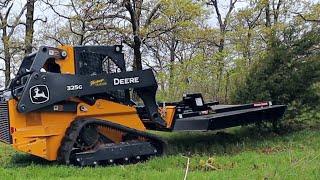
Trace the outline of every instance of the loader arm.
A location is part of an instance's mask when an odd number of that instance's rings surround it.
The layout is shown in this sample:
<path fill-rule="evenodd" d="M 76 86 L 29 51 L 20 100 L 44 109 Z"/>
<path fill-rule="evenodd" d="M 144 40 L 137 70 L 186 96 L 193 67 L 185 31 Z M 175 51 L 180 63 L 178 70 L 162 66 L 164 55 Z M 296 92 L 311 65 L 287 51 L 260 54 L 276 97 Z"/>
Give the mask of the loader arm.
<path fill-rule="evenodd" d="M 165 122 L 158 113 L 158 107 L 155 98 L 157 87 L 157 83 L 153 74 L 152 70 L 143 70 L 139 71 L 125 72 L 110 74 L 101 74 L 93 76 L 73 75 L 53 73 L 35 72 L 31 74 L 25 86 L 17 107 L 19 112 L 26 113 L 38 110 L 47 106 L 52 105 L 58 102 L 63 101 L 72 97 L 81 97 L 83 96 L 97 94 L 112 90 L 122 90 L 133 89 L 138 92 L 138 94 L 145 104 L 151 119 L 158 124 L 162 126 L 166 126 Z M 36 97 L 41 95 L 35 93 L 36 88 L 40 89 L 41 93 L 45 93 L 43 97 Z"/>
<path fill-rule="evenodd" d="M 155 98 L 157 89 L 157 83 L 152 70 L 126 71 L 125 66 L 124 56 L 121 45 L 113 46 L 80 46 L 74 48 L 74 58 L 78 60 L 74 64 L 79 72 L 72 74 L 45 72 L 41 72 L 41 70 L 49 60 L 58 60 L 63 61 L 68 55 L 65 50 L 57 48 L 45 46 L 41 46 L 38 51 L 25 57 L 20 67 L 16 77 L 9 86 L 12 96 L 18 100 L 17 110 L 22 113 L 26 113 L 39 110 L 59 102 L 67 100 L 72 97 L 77 97 L 84 100 L 90 95 L 107 93 L 109 91 L 123 90 L 128 98 L 129 90 L 133 89 L 143 101 L 149 115 L 150 119 L 160 126 L 166 127 L 166 123 L 159 114 Z M 121 72 L 113 73 L 106 73 L 102 72 L 97 74 L 87 74 L 87 69 L 81 69 L 79 61 L 86 52 L 95 55 L 101 55 L 110 58 L 115 64 Z M 87 57 L 84 57 L 91 62 L 98 63 Z"/>

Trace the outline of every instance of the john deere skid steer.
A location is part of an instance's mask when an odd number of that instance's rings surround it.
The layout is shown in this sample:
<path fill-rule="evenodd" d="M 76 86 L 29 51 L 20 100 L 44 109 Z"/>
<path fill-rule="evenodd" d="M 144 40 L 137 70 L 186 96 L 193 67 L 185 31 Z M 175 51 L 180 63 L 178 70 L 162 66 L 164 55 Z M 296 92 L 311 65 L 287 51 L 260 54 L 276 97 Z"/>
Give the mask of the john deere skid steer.
<path fill-rule="evenodd" d="M 168 131 L 208 131 L 265 121 L 277 121 L 284 113 L 286 106 L 282 105 L 273 105 L 269 102 L 256 104 L 234 105 L 221 105 L 217 102 L 205 103 L 201 94 L 185 94 L 180 102 L 162 103 L 157 103 L 155 98 L 157 89 L 157 83 L 152 70 L 126 71 L 124 56 L 122 52 L 122 46 L 62 46 L 58 48 L 43 46 L 36 52 L 25 57 L 16 76 L 5 90 L 1 92 L 0 113 L 0 140 L 12 145 L 15 150 L 22 151 L 52 161 L 56 160 L 64 164 L 71 164 L 83 166 L 101 164 L 101 163 L 134 162 L 146 159 L 152 156 L 163 155 L 165 148 L 165 143 L 158 137 L 145 131 L 147 130 Z M 143 100 L 143 106 L 137 104 L 131 100 L 130 95 L 133 90 Z"/>

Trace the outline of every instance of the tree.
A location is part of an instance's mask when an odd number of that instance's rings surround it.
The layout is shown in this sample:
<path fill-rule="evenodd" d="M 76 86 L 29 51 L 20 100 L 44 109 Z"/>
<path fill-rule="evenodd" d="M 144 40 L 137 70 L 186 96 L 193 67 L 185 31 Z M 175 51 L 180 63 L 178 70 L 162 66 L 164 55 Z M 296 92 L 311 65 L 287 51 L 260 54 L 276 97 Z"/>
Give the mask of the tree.
<path fill-rule="evenodd" d="M 219 40 L 216 44 L 219 50 L 219 52 L 222 52 L 224 50 L 225 44 L 225 38 L 230 19 L 231 14 L 235 7 L 235 3 L 236 4 L 238 0 L 229 0 L 229 5 L 225 17 L 222 17 L 219 6 L 219 4 L 218 0 L 210 0 L 207 4 L 211 6 L 213 6 L 214 10 L 215 11 L 217 20 L 218 20 L 220 32 L 220 36 Z"/>
<path fill-rule="evenodd" d="M 173 0 L 169 1 L 163 1 L 160 10 L 159 17 L 147 28 L 152 29 L 165 29 L 163 26 L 165 25 L 168 31 L 154 35 L 144 39 L 143 43 L 147 46 L 148 50 L 151 50 L 151 55 L 159 60 L 155 63 L 160 65 L 162 74 L 168 74 L 161 79 L 163 84 L 162 85 L 164 90 L 164 84 L 167 84 L 168 94 L 173 97 L 176 92 L 174 86 L 176 86 L 173 81 L 175 74 L 174 69 L 175 63 L 184 63 L 185 60 L 190 60 L 192 57 L 186 57 L 187 54 L 194 54 L 194 52 L 198 50 L 195 44 L 198 44 L 198 40 L 196 39 L 194 34 L 198 33 L 200 28 L 200 24 L 196 21 L 201 19 L 202 14 L 204 11 L 200 4 L 187 0 Z M 150 31 L 143 27 L 142 31 Z M 150 68 L 155 65 L 149 65 Z M 151 63 L 146 62 L 147 65 Z"/>
<path fill-rule="evenodd" d="M 26 19 L 25 28 L 26 26 L 25 35 L 25 54 L 30 54 L 32 51 L 32 46 L 33 38 L 34 28 L 33 28 L 35 20 L 34 19 L 34 5 L 36 0 L 27 0 L 26 9 Z"/>
<path fill-rule="evenodd" d="M 314 105 L 319 103 L 319 97 L 310 90 L 315 83 L 319 82 L 320 78 L 320 74 L 319 49 L 314 49 L 320 45 L 319 29 L 317 30 L 312 30 L 301 37 L 301 38 L 294 40 L 296 42 L 291 46 L 282 45 L 274 48 L 274 54 L 269 54 L 251 69 L 245 84 L 237 91 L 234 97 L 234 101 L 243 103 L 253 101 L 270 100 L 278 104 L 289 104 L 296 100 L 304 104 L 309 104 Z"/>
<path fill-rule="evenodd" d="M 134 59 L 132 65 L 134 69 L 142 69 L 143 63 L 142 53 L 148 39 L 152 39 L 166 33 L 173 31 L 178 28 L 179 24 L 168 27 L 163 24 L 160 24 L 161 20 L 161 14 L 165 14 L 165 9 L 171 4 L 179 5 L 177 0 L 145 1 L 141 0 L 137 1 L 130 0 L 116 1 L 109 1 L 102 3 L 99 1 L 93 1 L 87 2 L 70 0 L 65 2 L 63 5 L 59 4 L 55 4 L 46 0 L 45 2 L 51 9 L 55 13 L 60 17 L 67 20 L 69 25 L 68 26 L 69 30 L 73 35 L 77 36 L 79 40 L 77 44 L 85 44 L 89 38 L 93 39 L 95 37 L 99 36 L 99 34 L 104 33 L 106 37 L 111 37 L 108 39 L 121 39 L 123 43 L 132 49 Z M 61 6 L 70 10 L 70 15 L 64 14 L 58 10 Z M 50 37 L 58 41 L 59 41 L 59 38 L 55 37 Z M 108 38 L 100 38 L 99 41 L 100 41 Z M 185 2 L 192 4 L 190 0 Z M 183 3 L 185 1 L 178 1 Z"/>
<path fill-rule="evenodd" d="M 62 26 L 56 27 L 59 28 L 58 32 L 49 33 L 45 33 L 45 36 L 49 38 L 54 40 L 60 44 L 84 45 L 90 42 L 90 38 L 92 37 L 92 34 L 97 33 L 98 29 L 92 28 L 92 24 L 99 20 L 105 13 L 107 6 L 108 8 L 108 3 L 102 4 L 99 0 L 87 1 L 76 1 L 72 0 L 64 1 L 62 5 L 60 1 L 56 2 L 57 1 L 42 0 L 52 11 L 53 13 L 57 15 L 59 20 L 66 23 Z"/>
<path fill-rule="evenodd" d="M 209 0 L 207 4 L 207 5 L 212 6 L 216 15 L 216 19 L 218 20 L 220 35 L 217 42 L 214 44 L 218 47 L 218 51 L 220 55 L 221 59 L 217 59 L 218 63 L 219 73 L 217 73 L 217 83 L 214 89 L 215 97 L 215 99 L 219 99 L 219 94 L 221 90 L 222 83 L 224 70 L 226 65 L 225 64 L 224 59 L 226 55 L 224 49 L 225 51 L 226 35 L 228 28 L 227 30 L 230 20 L 230 18 L 231 14 L 235 8 L 235 4 L 237 3 L 237 0 L 230 0 L 228 1 L 229 3 L 225 17 L 222 16 L 221 11 L 219 4 L 220 5 L 218 0 Z M 225 86 L 225 90 L 229 87 Z M 222 2 L 220 2 L 220 3 L 224 3 Z"/>
<path fill-rule="evenodd" d="M 15 30 L 20 23 L 20 20 L 22 16 L 26 9 L 26 4 L 22 6 L 17 15 L 13 15 L 12 9 L 14 5 L 14 0 L 7 0 L 3 2 L 2 1 L 0 8 L 0 29 L 2 33 L 1 36 L 2 34 L 1 40 L 3 44 L 3 51 L 4 57 L 1 57 L 2 61 L 3 59 L 5 63 L 5 85 L 8 85 L 10 79 L 11 73 L 11 69 L 10 71 L 11 65 L 12 51 L 13 45 L 11 41 L 11 39 L 13 35 Z M 12 18 L 10 17 L 15 16 Z"/>

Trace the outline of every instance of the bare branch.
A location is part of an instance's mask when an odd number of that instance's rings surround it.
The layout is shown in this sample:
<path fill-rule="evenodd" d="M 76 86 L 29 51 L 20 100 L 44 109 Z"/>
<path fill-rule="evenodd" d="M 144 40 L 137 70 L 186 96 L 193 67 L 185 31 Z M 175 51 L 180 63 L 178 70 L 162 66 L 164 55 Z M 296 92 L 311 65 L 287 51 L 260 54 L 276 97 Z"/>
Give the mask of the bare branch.
<path fill-rule="evenodd" d="M 302 18 L 304 21 L 309 22 L 313 22 L 320 23 L 320 20 L 313 19 L 309 19 L 304 16 L 303 14 L 296 12 L 291 12 L 291 13 L 298 15 L 298 17 Z"/>
<path fill-rule="evenodd" d="M 75 31 L 74 31 L 72 27 L 73 27 L 72 24 L 71 20 L 70 19 L 68 20 L 69 24 L 69 28 L 71 32 L 79 36 L 82 36 L 84 34 L 79 33 Z"/>
<path fill-rule="evenodd" d="M 60 17 L 67 19 L 71 19 L 71 18 L 61 14 L 62 13 L 60 13 L 55 9 L 53 4 L 49 3 L 49 1 L 47 0 L 42 0 L 42 2 L 43 2 L 50 7 L 51 10 Z"/>
<path fill-rule="evenodd" d="M 6 12 L 5 16 L 5 20 L 7 20 L 11 10 L 13 6 L 13 3 L 12 3 Z"/>
<path fill-rule="evenodd" d="M 11 37 L 13 34 L 15 29 L 20 23 L 21 16 L 22 16 L 25 11 L 27 7 L 27 4 L 25 4 L 23 8 L 21 10 L 17 17 L 16 17 L 14 22 L 12 26 L 11 24 L 11 30 L 8 35 L 8 37 Z"/>
<path fill-rule="evenodd" d="M 218 0 L 209 0 L 211 1 L 206 4 L 209 5 L 213 6 L 217 15 L 218 23 L 219 21 L 220 30 L 221 32 L 225 32 L 227 24 L 229 20 L 231 14 L 234 8 L 236 3 L 239 0 L 230 0 L 228 12 L 226 14 L 225 18 L 223 19 L 221 14 L 220 11 L 218 4 Z"/>
<path fill-rule="evenodd" d="M 147 16 L 147 18 L 145 26 L 147 26 L 151 24 L 151 21 L 158 10 L 161 6 L 161 3 L 157 3 L 155 7 L 151 10 L 150 14 Z"/>
<path fill-rule="evenodd" d="M 78 17 L 79 16 L 80 16 L 79 12 L 77 10 L 73 1 L 74 0 L 70 0 L 71 2 L 71 6 L 74 11 Z"/>
<path fill-rule="evenodd" d="M 130 23 L 131 21 L 132 20 L 128 17 L 123 15 L 117 14 L 112 14 L 114 15 L 109 15 L 105 16 L 104 14 L 103 18 L 108 19 L 118 18 L 129 21 Z"/>
<path fill-rule="evenodd" d="M 137 33 L 136 35 L 138 27 L 136 14 L 130 1 L 131 0 L 124 0 L 123 3 L 125 7 L 129 13 L 131 18 L 131 22 L 134 35 L 135 36 L 139 35 Z"/>
<path fill-rule="evenodd" d="M 63 41 L 62 43 L 58 38 L 52 36 L 46 35 L 45 36 L 45 37 L 51 39 L 55 41 L 61 45 L 64 45 Z"/>
<path fill-rule="evenodd" d="M 222 17 L 219 9 L 217 0 L 210 0 L 211 3 L 208 3 L 208 5 L 213 5 L 215 9 L 215 11 L 217 15 L 218 20 L 220 27 L 223 25 Z"/>
<path fill-rule="evenodd" d="M 276 24 L 278 21 L 279 16 L 280 12 L 279 13 L 280 9 L 280 8 L 282 4 L 282 0 L 279 0 L 276 7 L 275 6 L 275 1 L 273 1 L 273 5 L 274 15 L 274 20 Z"/>
<path fill-rule="evenodd" d="M 34 19 L 34 23 L 38 21 L 40 21 L 44 23 L 48 22 L 47 21 L 47 17 L 44 18 L 46 19 L 38 18 Z"/>
<path fill-rule="evenodd" d="M 4 0 L 6 1 L 1 1 L 0 4 L 0 8 L 4 8 L 7 7 L 10 1 L 11 0 Z"/>
<path fill-rule="evenodd" d="M 234 8 L 237 1 L 238 0 L 230 0 L 230 3 L 228 11 L 224 20 L 224 26 L 226 26 L 229 19 L 230 15 Z"/>

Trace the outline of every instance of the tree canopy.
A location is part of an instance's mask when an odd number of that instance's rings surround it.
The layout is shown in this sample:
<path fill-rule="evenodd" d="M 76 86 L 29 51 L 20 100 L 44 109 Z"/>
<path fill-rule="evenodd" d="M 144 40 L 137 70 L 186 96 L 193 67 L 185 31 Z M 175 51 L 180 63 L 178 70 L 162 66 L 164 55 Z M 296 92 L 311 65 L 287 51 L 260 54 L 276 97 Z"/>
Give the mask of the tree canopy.
<path fill-rule="evenodd" d="M 41 45 L 57 46 L 62 44 L 81 45 L 123 44 L 127 63 L 127 70 L 151 68 L 156 75 L 159 84 L 158 99 L 164 101 L 172 101 L 180 99 L 183 93 L 192 92 L 202 92 L 207 99 L 230 103 L 234 102 L 243 103 L 255 101 L 270 100 L 276 103 L 286 103 L 299 102 L 303 104 L 314 104 L 319 102 L 319 46 L 320 3 L 315 1 L 279 0 L 250 0 L 246 1 L 230 0 L 226 1 L 218 0 L 203 0 L 199 1 L 185 0 L 123 0 L 119 1 L 109 0 L 64 0 L 6 0 L 0 3 L 0 52 L 2 76 L 2 88 L 8 83 L 10 78 L 14 76 L 24 55 L 36 50 Z"/>

